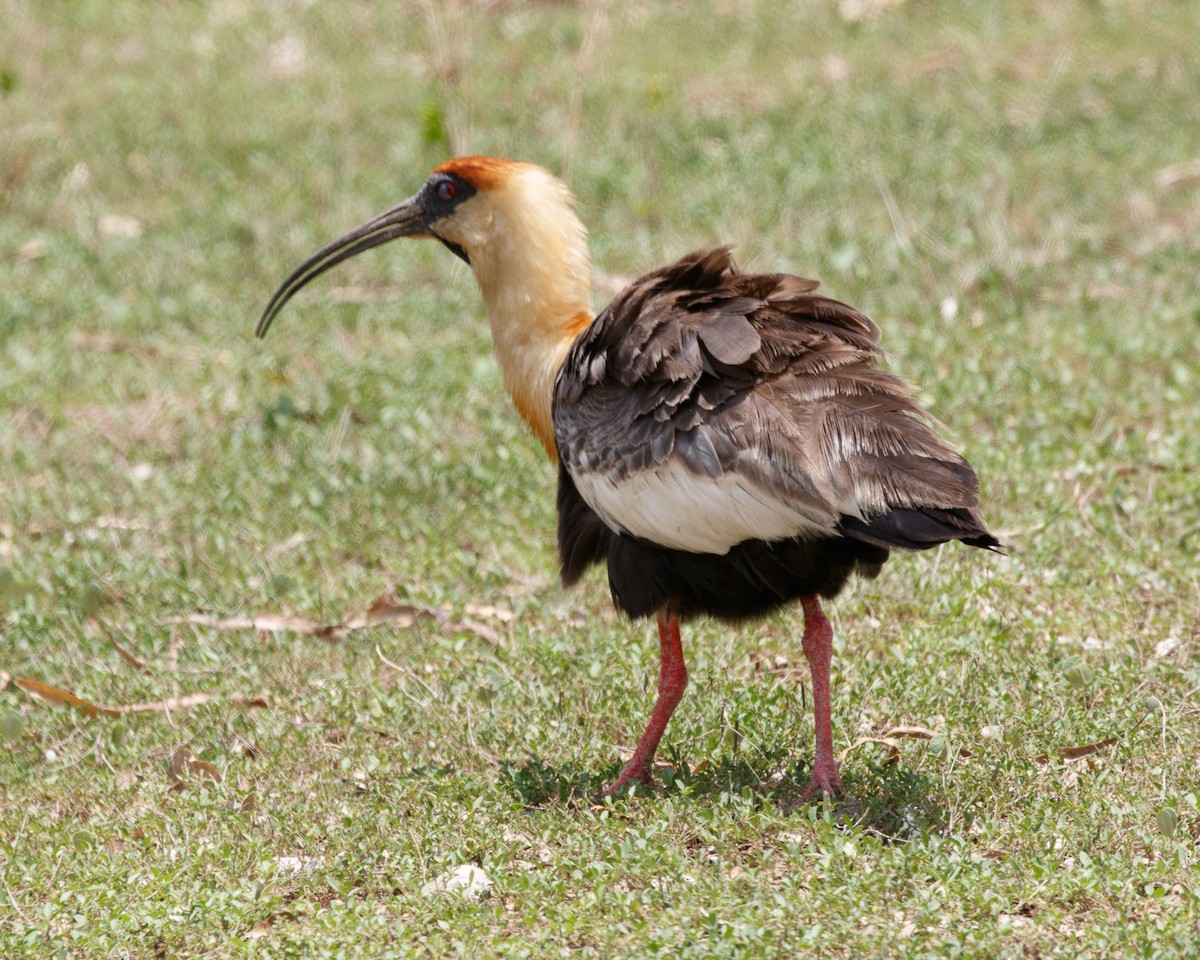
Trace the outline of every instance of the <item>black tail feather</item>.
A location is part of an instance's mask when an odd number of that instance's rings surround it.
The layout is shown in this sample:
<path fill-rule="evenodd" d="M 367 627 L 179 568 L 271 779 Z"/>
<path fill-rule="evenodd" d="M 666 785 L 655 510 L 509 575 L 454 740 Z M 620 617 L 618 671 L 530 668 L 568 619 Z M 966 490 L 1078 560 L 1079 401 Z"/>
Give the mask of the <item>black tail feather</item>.
<path fill-rule="evenodd" d="M 844 514 L 840 519 L 839 528 L 845 536 L 881 547 L 914 550 L 924 550 L 955 540 L 973 546 L 998 552 L 1003 552 L 1003 544 L 988 532 L 977 512 L 963 508 L 929 509 L 894 508 L 867 521 Z"/>

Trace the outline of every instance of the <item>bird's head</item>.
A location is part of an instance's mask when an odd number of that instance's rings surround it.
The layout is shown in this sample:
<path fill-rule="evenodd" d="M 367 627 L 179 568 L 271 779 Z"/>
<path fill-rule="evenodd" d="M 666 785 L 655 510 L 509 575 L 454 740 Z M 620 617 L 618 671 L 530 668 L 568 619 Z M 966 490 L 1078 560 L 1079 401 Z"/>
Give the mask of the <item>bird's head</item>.
<path fill-rule="evenodd" d="M 261 338 L 288 300 L 312 280 L 350 257 L 400 237 L 435 238 L 473 268 L 493 320 L 520 301 L 536 313 L 575 313 L 585 309 L 590 279 L 585 230 L 573 211 L 573 197 L 561 181 L 537 165 L 486 157 L 461 157 L 437 166 L 416 194 L 321 249 L 292 272 L 269 301 L 255 332 Z"/>

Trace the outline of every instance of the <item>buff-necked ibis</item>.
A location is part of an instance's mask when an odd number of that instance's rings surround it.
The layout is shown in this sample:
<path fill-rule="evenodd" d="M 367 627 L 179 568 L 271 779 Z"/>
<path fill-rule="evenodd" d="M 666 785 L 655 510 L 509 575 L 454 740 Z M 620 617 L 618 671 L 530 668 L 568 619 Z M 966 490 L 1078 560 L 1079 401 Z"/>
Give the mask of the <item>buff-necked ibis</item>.
<path fill-rule="evenodd" d="M 347 258 L 399 237 L 436 238 L 472 268 L 481 290 L 505 386 L 520 413 L 558 467 L 558 546 L 564 585 L 572 585 L 591 565 L 605 562 L 616 608 L 633 618 L 656 617 L 661 649 L 658 692 L 649 724 L 629 761 L 607 792 L 652 780 L 651 763 L 665 728 L 688 683 L 678 623 L 699 614 L 736 622 L 799 601 L 805 618 L 802 648 L 810 666 L 815 714 L 815 759 L 806 793 L 842 790 L 833 750 L 830 709 L 832 630 L 818 599 L 835 597 L 852 574 L 874 577 L 893 549 L 924 550 L 955 539 L 980 548 L 999 548 L 977 509 L 977 478 L 965 459 L 939 438 L 904 382 L 879 367 L 878 328 L 868 317 L 843 303 L 813 293 L 818 283 L 785 274 L 750 274 L 737 271 L 727 248 L 700 251 L 635 280 L 596 317 L 590 310 L 590 262 L 585 233 L 566 185 L 539 166 L 485 157 L 463 157 L 438 166 L 414 196 L 320 250 L 291 274 L 272 297 L 256 329 L 261 338 L 286 302 L 308 282 Z"/>

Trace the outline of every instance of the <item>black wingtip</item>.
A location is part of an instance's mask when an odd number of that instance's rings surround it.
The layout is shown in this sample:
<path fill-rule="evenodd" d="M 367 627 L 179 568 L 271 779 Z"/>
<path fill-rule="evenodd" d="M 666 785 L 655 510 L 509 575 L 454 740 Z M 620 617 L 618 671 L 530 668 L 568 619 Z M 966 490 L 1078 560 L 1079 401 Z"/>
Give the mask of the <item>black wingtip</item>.
<path fill-rule="evenodd" d="M 844 514 L 839 521 L 839 528 L 843 534 L 857 540 L 883 547 L 913 550 L 927 550 L 944 543 L 957 540 L 965 544 L 1000 554 L 1005 554 L 1005 546 L 984 528 L 977 514 L 962 508 L 942 509 L 935 508 L 923 509 L 896 508 L 866 520 Z"/>

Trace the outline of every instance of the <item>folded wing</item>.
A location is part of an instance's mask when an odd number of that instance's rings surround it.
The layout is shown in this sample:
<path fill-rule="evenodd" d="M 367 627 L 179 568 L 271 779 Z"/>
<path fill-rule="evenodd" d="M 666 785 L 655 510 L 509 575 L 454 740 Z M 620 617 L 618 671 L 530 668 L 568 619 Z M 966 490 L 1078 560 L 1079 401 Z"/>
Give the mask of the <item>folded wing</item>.
<path fill-rule="evenodd" d="M 955 538 L 984 547 L 998 546 L 978 514 L 976 477 L 966 461 L 935 435 L 931 422 L 902 381 L 878 367 L 878 330 L 869 318 L 843 303 L 814 294 L 817 283 L 792 276 L 737 273 L 725 248 L 696 253 L 642 278 L 623 291 L 574 344 L 559 375 L 554 397 L 554 427 L 563 467 L 586 503 L 612 531 L 675 550 L 723 555 L 742 541 L 848 537 L 883 547 L 921 549 Z"/>

